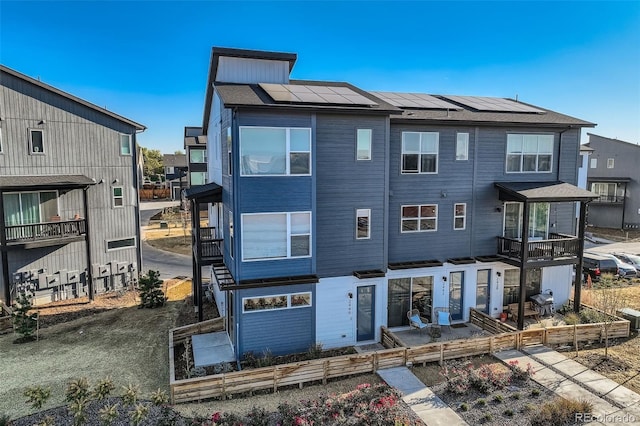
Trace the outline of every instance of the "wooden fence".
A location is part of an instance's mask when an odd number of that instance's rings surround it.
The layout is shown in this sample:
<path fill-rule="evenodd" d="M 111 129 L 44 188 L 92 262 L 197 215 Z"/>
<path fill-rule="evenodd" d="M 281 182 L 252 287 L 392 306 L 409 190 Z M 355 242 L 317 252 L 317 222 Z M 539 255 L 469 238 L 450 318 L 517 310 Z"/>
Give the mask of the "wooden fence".
<path fill-rule="evenodd" d="M 509 324 L 505 323 L 473 308 L 470 308 L 470 318 L 469 322 L 493 334 L 508 333 L 518 330 L 514 327 L 510 326 Z"/>
<path fill-rule="evenodd" d="M 152 189 L 139 189 L 139 196 L 141 200 L 145 200 L 160 199 L 170 198 L 171 194 L 170 189 L 166 188 L 156 188 Z"/>
<path fill-rule="evenodd" d="M 13 331 L 12 310 L 11 308 L 4 304 L 4 302 L 0 301 L 0 334 L 7 333 Z"/>
<path fill-rule="evenodd" d="M 174 345 L 182 342 L 192 334 L 221 329 L 222 322 L 217 319 L 172 330 L 169 335 L 171 402 L 176 404 L 263 390 L 277 391 L 280 387 L 296 385 L 301 388 L 304 384 L 314 382 L 325 384 L 328 379 L 375 372 L 380 369 L 406 365 L 433 362 L 442 363 L 446 360 L 493 353 L 501 350 L 516 349 L 535 344 L 561 344 L 591 340 L 599 340 L 603 337 L 601 324 L 586 324 L 516 331 L 512 326 L 508 332 L 475 338 L 437 342 L 413 347 L 401 347 L 402 342 L 390 331 L 385 327 L 381 327 L 381 341 L 385 349 L 371 352 L 333 357 L 220 374 L 181 380 L 176 380 L 173 361 Z M 630 321 L 621 320 L 610 324 L 609 338 L 629 336 Z M 488 331 L 499 328 L 503 324 L 497 325 L 475 313 L 473 317 L 476 324 L 484 324 Z"/>

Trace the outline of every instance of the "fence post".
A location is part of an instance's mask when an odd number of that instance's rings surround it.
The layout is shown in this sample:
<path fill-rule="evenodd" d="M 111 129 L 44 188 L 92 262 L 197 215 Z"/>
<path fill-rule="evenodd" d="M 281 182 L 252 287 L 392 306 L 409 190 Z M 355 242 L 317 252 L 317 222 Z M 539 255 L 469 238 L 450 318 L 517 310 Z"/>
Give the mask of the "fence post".
<path fill-rule="evenodd" d="M 444 362 L 444 344 L 442 343 L 440 343 L 440 359 L 439 364 L 442 366 Z"/>
<path fill-rule="evenodd" d="M 327 360 L 326 359 L 323 363 L 323 378 L 322 382 L 324 386 L 325 385 L 327 384 L 328 373 L 328 369 L 329 361 Z"/>

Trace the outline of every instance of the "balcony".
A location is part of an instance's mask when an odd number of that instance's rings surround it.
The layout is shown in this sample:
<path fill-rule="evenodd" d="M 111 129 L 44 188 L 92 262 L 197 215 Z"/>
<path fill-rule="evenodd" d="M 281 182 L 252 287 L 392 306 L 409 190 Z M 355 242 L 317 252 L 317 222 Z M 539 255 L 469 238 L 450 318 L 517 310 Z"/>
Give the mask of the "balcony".
<path fill-rule="evenodd" d="M 528 261 L 550 261 L 554 263 L 559 261 L 570 259 L 572 263 L 579 253 L 580 246 L 578 237 L 564 234 L 550 233 L 549 239 L 543 240 L 534 240 L 528 242 L 528 251 L 527 255 Z M 513 239 L 502 237 L 497 237 L 498 241 L 498 255 L 502 256 L 515 260 L 520 260 L 522 257 L 522 242 L 517 239 Z"/>
<path fill-rule="evenodd" d="M 624 198 L 626 198 L 622 195 L 601 195 L 592 202 L 594 203 L 607 204 L 612 205 L 621 204 L 624 202 Z"/>
<path fill-rule="evenodd" d="M 85 239 L 86 231 L 86 219 L 77 219 L 79 220 L 49 222 L 24 225 L 6 226 L 5 231 L 7 246 L 23 246 L 27 248 L 43 247 L 48 246 L 65 244 L 75 241 L 81 241 Z"/>
<path fill-rule="evenodd" d="M 223 239 L 215 238 L 215 227 L 207 227 L 205 228 L 199 228 L 199 235 L 200 245 L 199 249 L 200 255 L 199 257 L 202 265 L 210 265 L 218 262 L 222 262 L 223 257 L 222 252 L 222 245 Z"/>

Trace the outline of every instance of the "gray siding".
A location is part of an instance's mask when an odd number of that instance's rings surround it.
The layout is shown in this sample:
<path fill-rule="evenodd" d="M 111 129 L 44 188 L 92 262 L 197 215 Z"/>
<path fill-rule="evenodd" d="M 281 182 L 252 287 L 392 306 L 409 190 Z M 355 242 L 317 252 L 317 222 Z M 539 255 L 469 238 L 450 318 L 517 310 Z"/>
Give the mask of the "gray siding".
<path fill-rule="evenodd" d="M 289 81 L 289 61 L 284 61 L 244 58 L 228 57 L 220 56 L 219 63 L 215 80 L 219 82 L 240 83 L 280 83 L 287 84 Z"/>
<path fill-rule="evenodd" d="M 87 218 L 90 229 L 92 258 L 95 264 L 103 265 L 112 262 L 125 262 L 138 268 L 138 248 L 133 248 L 107 252 L 106 240 L 137 237 L 139 233 L 137 184 L 135 178 L 135 128 L 120 121 L 7 74 L 2 75 L 0 114 L 3 118 L 3 152 L 0 156 L 0 173 L 5 176 L 32 175 L 82 174 L 101 182 L 87 189 L 89 211 L 84 212 L 81 189 L 61 194 L 59 202 L 61 220 L 71 219 L 76 213 Z M 24 264 L 19 270 L 46 268 L 49 275 L 60 271 L 79 269 L 82 273 L 87 267 L 85 253 L 80 254 L 79 244 L 71 244 L 44 256 L 38 250 L 10 251 L 9 262 L 12 266 L 11 274 L 16 271 L 17 266 Z M 44 155 L 29 155 L 28 128 L 44 129 Z M 120 133 L 132 135 L 132 155 L 126 156 L 120 155 Z M 123 186 L 124 208 L 112 208 L 112 186 Z"/>
<path fill-rule="evenodd" d="M 260 357 L 267 348 L 275 355 L 299 352 L 305 352 L 315 341 L 315 285 L 299 285 L 263 288 L 235 291 L 236 309 L 239 325 L 237 329 L 240 334 L 238 338 L 238 353 L 240 357 L 245 353 L 251 351 Z M 312 307 L 242 313 L 242 298 L 295 293 L 298 292 L 312 292 Z"/>
<path fill-rule="evenodd" d="M 317 116 L 316 141 L 316 174 L 317 183 L 316 232 L 317 237 L 316 246 L 317 273 L 322 277 L 351 275 L 355 270 L 386 269 L 386 256 L 384 246 L 386 223 L 386 200 L 385 189 L 387 180 L 386 161 L 387 117 L 366 117 L 346 115 L 322 115 Z M 372 160 L 356 160 L 356 129 L 372 129 Z M 371 239 L 356 239 L 356 209 L 371 209 L 370 229 Z"/>

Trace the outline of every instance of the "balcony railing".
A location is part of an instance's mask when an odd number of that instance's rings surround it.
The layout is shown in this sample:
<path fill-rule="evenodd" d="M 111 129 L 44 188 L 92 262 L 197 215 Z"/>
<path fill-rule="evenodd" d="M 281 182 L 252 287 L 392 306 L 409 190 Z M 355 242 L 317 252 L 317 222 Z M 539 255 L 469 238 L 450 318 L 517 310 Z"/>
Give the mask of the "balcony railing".
<path fill-rule="evenodd" d="M 559 258 L 576 257 L 579 251 L 579 241 L 577 237 L 569 235 L 550 233 L 549 239 L 528 241 L 528 260 L 551 260 Z M 520 259 L 522 255 L 522 243 L 520 240 L 501 237 L 497 237 L 498 241 L 498 254 L 516 259 Z"/>
<path fill-rule="evenodd" d="M 86 235 L 86 219 L 79 219 L 77 220 L 52 222 L 42 223 L 38 223 L 25 225 L 7 226 L 5 228 L 6 240 L 8 245 L 48 240 L 60 240 L 63 244 L 65 239 L 75 238 Z"/>
<path fill-rule="evenodd" d="M 209 227 L 205 228 L 200 228 L 200 259 L 203 264 L 208 264 L 223 259 L 222 248 L 223 239 L 215 238 L 215 227 Z"/>
<path fill-rule="evenodd" d="M 600 195 L 599 198 L 595 199 L 594 202 L 598 203 L 619 204 L 623 203 L 624 199 L 624 196 L 612 195 Z"/>

